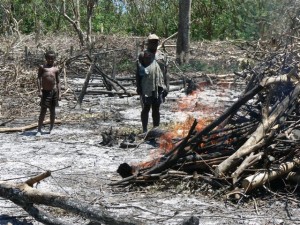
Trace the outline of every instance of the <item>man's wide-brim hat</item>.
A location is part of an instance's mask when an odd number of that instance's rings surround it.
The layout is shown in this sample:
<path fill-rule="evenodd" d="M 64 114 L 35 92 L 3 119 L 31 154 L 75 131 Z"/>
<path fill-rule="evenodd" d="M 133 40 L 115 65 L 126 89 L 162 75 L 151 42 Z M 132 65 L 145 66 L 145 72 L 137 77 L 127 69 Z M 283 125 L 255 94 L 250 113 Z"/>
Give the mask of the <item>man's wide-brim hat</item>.
<path fill-rule="evenodd" d="M 159 37 L 155 34 L 151 34 L 148 36 L 148 40 L 159 40 Z"/>

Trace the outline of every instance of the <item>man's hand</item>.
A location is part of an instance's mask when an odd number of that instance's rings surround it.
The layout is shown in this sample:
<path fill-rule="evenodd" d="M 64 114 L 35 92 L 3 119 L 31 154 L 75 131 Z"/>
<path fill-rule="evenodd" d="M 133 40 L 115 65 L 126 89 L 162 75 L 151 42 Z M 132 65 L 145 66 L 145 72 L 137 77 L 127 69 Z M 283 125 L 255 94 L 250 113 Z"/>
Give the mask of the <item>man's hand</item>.
<path fill-rule="evenodd" d="M 42 91 L 39 91 L 38 96 L 41 97 L 42 97 Z"/>
<path fill-rule="evenodd" d="M 142 93 L 142 89 L 141 88 L 137 88 L 137 90 L 136 91 L 138 95 L 141 95 Z"/>
<path fill-rule="evenodd" d="M 167 91 L 163 91 L 163 97 L 165 97 L 169 94 L 168 93 Z"/>
<path fill-rule="evenodd" d="M 167 96 L 169 91 L 168 90 L 167 88 L 164 88 L 163 93 L 163 97 L 166 97 Z"/>

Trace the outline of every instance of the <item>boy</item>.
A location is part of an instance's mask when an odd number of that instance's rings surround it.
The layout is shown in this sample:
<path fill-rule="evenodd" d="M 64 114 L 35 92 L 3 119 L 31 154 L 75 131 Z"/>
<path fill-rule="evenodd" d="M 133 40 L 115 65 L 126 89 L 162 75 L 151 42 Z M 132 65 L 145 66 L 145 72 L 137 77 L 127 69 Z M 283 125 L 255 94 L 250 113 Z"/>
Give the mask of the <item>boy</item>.
<path fill-rule="evenodd" d="M 38 92 L 41 99 L 40 105 L 41 107 L 38 124 L 38 128 L 36 136 L 40 136 L 42 133 L 41 129 L 44 121 L 47 110 L 49 107 L 50 115 L 50 134 L 53 128 L 55 120 L 55 108 L 58 104 L 61 99 L 61 90 L 59 76 L 59 69 L 54 66 L 55 56 L 55 51 L 47 51 L 45 54 L 46 64 L 40 66 L 38 70 Z"/>

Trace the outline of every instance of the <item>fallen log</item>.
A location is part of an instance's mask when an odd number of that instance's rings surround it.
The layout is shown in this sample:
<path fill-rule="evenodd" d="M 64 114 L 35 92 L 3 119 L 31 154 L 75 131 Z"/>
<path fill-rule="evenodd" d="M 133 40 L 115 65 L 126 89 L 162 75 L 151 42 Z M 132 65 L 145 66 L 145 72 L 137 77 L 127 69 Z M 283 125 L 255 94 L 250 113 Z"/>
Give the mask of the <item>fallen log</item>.
<path fill-rule="evenodd" d="M 113 91 L 104 90 L 101 90 L 97 91 L 87 91 L 86 94 L 89 95 L 108 95 L 106 94 L 111 95 L 117 95 L 121 97 L 122 96 L 130 96 L 139 95 L 134 91 L 129 91 L 125 92 L 119 91 L 115 91 L 111 90 Z"/>
<path fill-rule="evenodd" d="M 103 90 L 89 90 L 88 92 L 87 90 L 85 94 L 90 95 L 99 95 L 103 94 L 103 95 L 107 94 L 112 95 L 124 96 L 128 96 L 131 97 L 129 96 L 139 95 L 135 92 L 137 91 L 130 90 L 125 91 L 127 92 L 118 91 L 115 91 L 111 90 L 113 91 Z M 184 87 L 177 86 L 173 86 L 172 88 L 171 86 L 169 92 L 181 90 Z"/>
<path fill-rule="evenodd" d="M 48 170 L 47 172 L 35 177 L 30 179 L 23 183 L 4 182 L 0 182 L 0 197 L 10 200 L 24 209 L 28 213 L 38 221 L 48 225 L 63 225 L 68 224 L 58 219 L 54 216 L 50 214 L 35 206 L 35 204 L 56 207 L 63 209 L 69 212 L 74 213 L 83 217 L 90 220 L 100 223 L 116 225 L 126 225 L 142 224 L 139 222 L 132 218 L 112 215 L 105 210 L 105 208 L 99 205 L 96 207 L 89 204 L 80 200 L 76 199 L 60 194 L 38 190 L 30 187 L 35 183 L 51 175 L 51 174 Z"/>
<path fill-rule="evenodd" d="M 262 152 L 258 152 L 260 153 L 255 154 L 252 152 L 242 163 L 232 175 L 233 179 L 233 184 L 235 184 L 238 180 L 238 178 L 243 171 L 247 168 L 253 165 L 261 159 L 264 153 Z"/>
<path fill-rule="evenodd" d="M 289 161 L 281 164 L 280 165 L 277 170 L 273 169 L 263 172 L 259 172 L 246 178 L 242 181 L 242 188 L 244 188 L 245 192 L 247 192 L 255 188 L 263 185 L 267 182 L 274 180 L 281 177 L 286 174 L 287 174 L 293 170 L 296 166 L 300 165 L 300 159 L 298 158 L 294 158 L 293 161 Z"/>
<path fill-rule="evenodd" d="M 109 83 L 109 85 L 110 85 L 116 90 L 114 91 L 118 91 L 117 86 L 115 85 L 117 85 L 126 93 L 127 93 L 127 89 L 122 85 L 118 82 L 119 81 L 113 78 L 111 78 L 103 72 L 99 66 L 95 65 L 95 69 L 99 72 L 103 79 L 104 84 L 105 83 Z"/>
<path fill-rule="evenodd" d="M 27 130 L 32 130 L 30 129 L 36 128 L 38 127 L 38 123 L 34 123 L 32 124 L 20 127 L 10 127 L 0 128 L 0 133 L 11 132 L 23 132 Z M 47 120 L 43 122 L 43 126 L 44 125 L 50 124 L 50 120 Z M 60 124 L 63 122 L 60 120 L 55 120 L 55 124 Z"/>
<path fill-rule="evenodd" d="M 89 55 L 86 55 L 88 60 L 91 62 L 93 62 L 94 68 L 95 69 L 99 72 L 102 78 L 103 82 L 103 83 L 108 91 L 111 91 L 113 86 L 115 90 L 118 91 L 115 85 L 112 85 L 112 82 L 108 81 L 108 76 L 104 74 L 100 68 L 96 65 L 97 56 L 95 56 L 95 60 L 93 61 Z"/>

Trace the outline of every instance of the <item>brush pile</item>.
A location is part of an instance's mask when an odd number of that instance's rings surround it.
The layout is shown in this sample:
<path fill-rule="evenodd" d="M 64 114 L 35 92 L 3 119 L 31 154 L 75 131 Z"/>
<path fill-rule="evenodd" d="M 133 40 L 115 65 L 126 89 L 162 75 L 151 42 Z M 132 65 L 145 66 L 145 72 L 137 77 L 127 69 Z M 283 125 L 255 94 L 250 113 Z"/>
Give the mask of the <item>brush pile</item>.
<path fill-rule="evenodd" d="M 227 194 L 239 192 L 243 195 L 259 187 L 269 188 L 275 181 L 281 180 L 299 183 L 300 174 L 298 168 L 300 164 L 299 152 L 300 136 L 300 116 L 299 101 L 300 87 L 298 71 L 299 56 L 294 46 L 277 49 L 271 52 L 264 52 L 263 59 L 255 66 L 246 65 L 244 70 L 235 75 L 246 82 L 245 89 L 237 101 L 217 118 L 205 127 L 197 130 L 197 120 L 192 124 L 187 135 L 175 143 L 173 149 L 151 162 L 145 163 L 149 166 L 130 166 L 126 163 L 119 165 L 118 173 L 124 178 L 112 185 L 147 184 L 168 179 L 173 180 L 192 180 L 207 183 L 214 188 L 223 189 Z M 256 58 L 257 51 L 251 55 Z"/>

